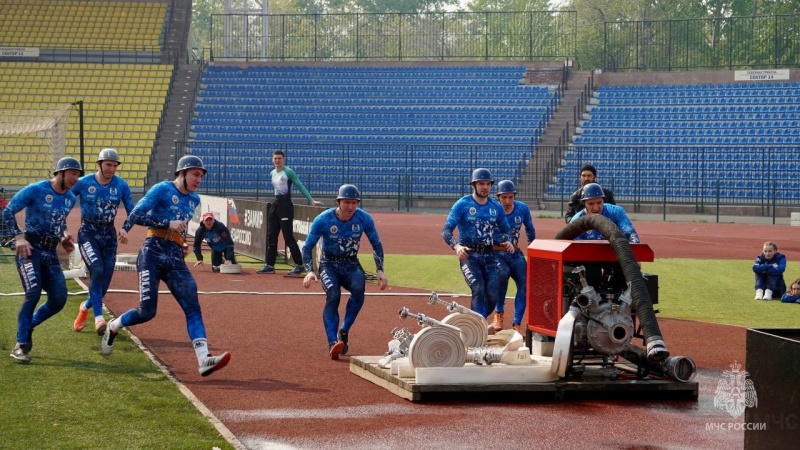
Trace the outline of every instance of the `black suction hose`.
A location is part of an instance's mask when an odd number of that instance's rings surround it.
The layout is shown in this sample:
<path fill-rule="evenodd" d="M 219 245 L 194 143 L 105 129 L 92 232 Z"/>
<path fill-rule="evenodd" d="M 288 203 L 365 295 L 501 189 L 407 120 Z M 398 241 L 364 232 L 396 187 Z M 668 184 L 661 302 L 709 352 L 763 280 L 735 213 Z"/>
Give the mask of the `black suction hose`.
<path fill-rule="evenodd" d="M 688 382 L 694 379 L 696 372 L 696 364 L 691 358 L 680 356 L 669 357 L 663 361 L 657 362 L 647 360 L 645 350 L 633 345 L 629 345 L 626 349 L 621 352 L 620 356 L 637 365 L 640 370 L 644 369 L 644 373 L 651 372 L 664 377 L 668 377 L 681 382 Z"/>
<path fill-rule="evenodd" d="M 669 353 L 663 341 L 652 304 L 643 276 L 634 256 L 627 239 L 617 225 L 602 215 L 584 216 L 568 224 L 556 234 L 555 239 L 566 240 L 571 240 L 583 233 L 593 229 L 598 231 L 607 239 L 614 250 L 625 277 L 630 287 L 633 302 L 642 330 L 647 348 L 647 360 L 652 361 L 662 361 L 669 357 Z"/>

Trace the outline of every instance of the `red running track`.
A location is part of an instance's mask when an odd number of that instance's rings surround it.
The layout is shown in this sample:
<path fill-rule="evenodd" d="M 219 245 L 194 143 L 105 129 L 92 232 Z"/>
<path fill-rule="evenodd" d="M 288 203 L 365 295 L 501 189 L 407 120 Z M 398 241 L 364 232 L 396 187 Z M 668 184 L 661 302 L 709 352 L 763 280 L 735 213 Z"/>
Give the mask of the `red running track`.
<path fill-rule="evenodd" d="M 208 265 L 193 269 L 201 292 L 246 291 L 266 294 L 204 294 L 200 296 L 212 351 L 231 351 L 234 357 L 228 367 L 205 380 L 198 376 L 194 354 L 188 341 L 182 312 L 169 294 L 162 294 L 157 317 L 151 322 L 133 327 L 132 332 L 249 448 L 530 448 L 569 449 L 573 448 L 728 449 L 743 448 L 743 431 L 728 429 L 742 423 L 713 405 L 713 396 L 722 372 L 735 362 L 745 362 L 745 328 L 663 319 L 658 320 L 672 354 L 692 356 L 699 366 L 700 397 L 698 401 L 593 399 L 559 401 L 523 398 L 452 398 L 432 403 L 411 403 L 349 372 L 348 358 L 329 360 L 321 320 L 324 297 L 318 285 L 307 292 L 298 279 L 256 274 L 252 268 L 239 275 L 212 274 Z M 791 227 L 640 222 L 636 225 L 642 237 L 654 250 L 657 257 L 720 258 L 750 259 L 766 237 L 788 243 Z M 444 316 L 440 306 L 427 305 L 427 296 L 413 296 L 413 290 L 394 287 L 392 292 L 410 295 L 378 296 L 376 286 L 369 283 L 367 301 L 351 334 L 351 355 L 383 355 L 392 328 L 407 325 L 413 332 L 417 324 L 399 319 L 396 312 L 403 306 L 435 317 Z M 452 251 L 443 243 L 439 234 L 445 216 L 374 212 L 374 216 L 387 254 L 447 254 Z M 105 303 L 117 315 L 138 304 L 137 294 L 109 294 Z M 558 219 L 536 219 L 537 236 L 551 238 L 564 224 Z M 136 272 L 117 272 L 111 289 L 137 289 Z M 119 249 L 121 253 L 137 251 L 145 231 L 137 227 L 131 235 L 133 243 Z M 117 351 L 131 350 L 133 344 L 124 336 L 117 341 Z M 368 254 L 368 243 L 361 251 Z"/>

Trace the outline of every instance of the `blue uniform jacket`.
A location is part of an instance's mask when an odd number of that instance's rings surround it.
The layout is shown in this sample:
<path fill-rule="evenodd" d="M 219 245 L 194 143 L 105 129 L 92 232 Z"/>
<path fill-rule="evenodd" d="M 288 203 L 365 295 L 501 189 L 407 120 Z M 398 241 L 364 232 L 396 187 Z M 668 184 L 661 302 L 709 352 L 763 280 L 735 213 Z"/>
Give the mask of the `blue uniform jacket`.
<path fill-rule="evenodd" d="M 623 234 L 630 243 L 639 243 L 640 241 L 638 234 L 623 208 L 616 205 L 604 204 L 601 214 L 610 220 L 618 226 Z M 576 237 L 575 240 L 605 240 L 606 238 L 597 230 L 589 230 Z M 583 209 L 571 218 L 570 223 L 586 215 L 586 210 Z"/>
<path fill-rule="evenodd" d="M 786 258 L 783 254 L 776 252 L 771 260 L 766 260 L 765 256 L 762 254 L 755 258 L 752 269 L 754 273 L 759 273 L 772 276 L 777 275 L 781 275 L 785 272 L 787 261 L 786 263 Z M 774 267 L 776 263 L 778 267 Z"/>
<path fill-rule="evenodd" d="M 15 214 L 25 209 L 25 232 L 42 237 L 61 239 L 67 229 L 66 224 L 67 217 L 76 203 L 76 196 L 70 191 L 60 195 L 52 188 L 50 180 L 45 180 L 28 185 L 16 193 L 3 212 L 3 219 L 7 227 L 14 236 L 23 233 L 16 221 Z"/>
<path fill-rule="evenodd" d="M 325 211 L 314 219 L 302 250 L 303 261 L 307 272 L 313 272 L 312 261 L 312 251 L 318 241 L 322 238 L 322 255 L 321 262 L 327 259 L 350 258 L 356 258 L 359 250 L 362 234 L 366 235 L 373 248 L 373 255 L 377 270 L 383 271 L 384 254 L 381 242 L 372 217 L 366 212 L 361 209 L 357 209 L 352 217 L 347 221 L 342 221 L 335 215 L 335 207 Z"/>
<path fill-rule="evenodd" d="M 130 189 L 126 181 L 115 175 L 109 183 L 105 185 L 100 184 L 95 177 L 95 173 L 81 178 L 71 190 L 76 197 L 80 197 L 81 218 L 88 221 L 99 222 L 113 222 L 116 216 L 119 205 L 123 203 L 127 214 L 130 214 L 134 207 Z"/>
<path fill-rule="evenodd" d="M 496 241 L 501 242 L 509 241 L 511 228 L 508 223 L 504 209 L 498 201 L 492 198 L 487 198 L 487 203 L 483 205 L 477 203 L 471 195 L 467 195 L 458 200 L 451 209 L 445 222 L 442 232 L 442 236 L 445 243 L 452 248 L 457 244 L 469 247 L 477 245 L 490 246 Z M 454 238 L 453 230 L 458 229 L 458 241 Z"/>
<path fill-rule="evenodd" d="M 179 220 L 187 223 L 193 216 L 194 210 L 200 205 L 200 197 L 195 193 L 184 194 L 170 181 L 162 181 L 151 188 L 137 204 L 130 213 L 123 226 L 124 231 L 129 231 L 134 224 L 151 228 L 161 228 L 168 229 L 170 221 Z M 183 234 L 184 242 L 186 238 L 185 229 Z"/>

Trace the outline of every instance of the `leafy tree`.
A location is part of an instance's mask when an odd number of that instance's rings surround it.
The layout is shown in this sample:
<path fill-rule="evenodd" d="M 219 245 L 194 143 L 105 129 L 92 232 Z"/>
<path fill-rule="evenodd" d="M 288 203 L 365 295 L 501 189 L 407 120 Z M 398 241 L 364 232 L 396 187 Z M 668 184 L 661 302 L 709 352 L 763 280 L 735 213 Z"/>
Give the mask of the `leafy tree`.
<path fill-rule="evenodd" d="M 380 13 L 417 13 L 443 10 L 446 6 L 458 6 L 458 0 L 293 0 L 294 5 L 299 13 Z"/>
<path fill-rule="evenodd" d="M 583 69 L 630 64 L 640 67 L 664 67 L 665 60 L 676 68 L 701 59 L 713 65 L 752 64 L 762 61 L 790 64 L 797 58 L 795 42 L 800 41 L 800 27 L 788 19 L 770 18 L 751 20 L 736 19 L 740 16 L 794 14 L 800 9 L 800 0 L 467 0 L 466 11 L 505 12 L 563 10 L 577 11 L 577 60 Z M 533 49 L 535 55 L 545 56 L 559 34 L 549 31 L 560 29 L 559 14 L 549 16 L 531 15 L 531 19 L 514 18 L 518 21 L 507 23 L 503 15 L 447 17 L 447 30 L 439 26 L 435 14 L 405 19 L 404 25 L 417 28 L 422 42 L 404 42 L 403 55 L 416 51 L 426 54 L 428 47 L 444 48 L 450 45 L 468 45 L 512 58 Z M 316 28 L 324 33 L 326 28 L 336 35 L 339 42 L 351 33 L 346 22 L 325 16 L 313 17 L 308 14 L 363 13 L 423 13 L 435 11 L 451 11 L 460 4 L 460 0 L 238 0 L 246 2 L 270 1 L 270 14 L 298 14 L 281 20 L 288 29 L 305 29 L 313 19 Z M 369 29 L 375 39 L 357 52 L 363 56 L 395 47 L 398 21 L 390 16 L 379 15 L 360 22 L 361 30 Z M 194 0 L 192 29 L 196 47 L 209 48 L 212 14 L 222 13 L 223 0 Z M 312 37 L 298 37 L 292 45 L 322 53 L 310 56 L 324 57 L 325 43 L 302 42 Z M 638 42 L 633 46 L 625 36 L 620 43 L 605 41 L 619 36 L 633 25 L 612 23 L 637 21 L 635 32 Z M 478 36 L 467 44 L 449 39 L 447 35 Z M 663 22 L 669 19 L 691 19 L 713 19 L 715 20 Z M 774 27 L 780 27 L 782 41 L 775 40 Z M 530 38 L 530 26 L 542 31 Z M 459 54 L 471 54 L 463 49 L 458 49 Z M 606 35 L 607 28 L 617 32 Z"/>
<path fill-rule="evenodd" d="M 192 21 L 191 28 L 195 43 L 199 49 L 209 48 L 211 44 L 211 19 L 213 14 L 222 14 L 224 10 L 224 0 L 192 0 Z M 293 9 L 292 0 L 258 0 L 259 1 L 269 1 L 270 14 L 280 14 L 290 12 L 297 12 Z M 258 7 L 254 0 L 248 0 L 253 8 Z"/>
<path fill-rule="evenodd" d="M 472 0 L 467 3 L 467 10 L 476 12 L 483 11 L 505 11 L 509 12 L 516 11 L 546 11 L 556 9 L 549 5 L 549 0 Z"/>

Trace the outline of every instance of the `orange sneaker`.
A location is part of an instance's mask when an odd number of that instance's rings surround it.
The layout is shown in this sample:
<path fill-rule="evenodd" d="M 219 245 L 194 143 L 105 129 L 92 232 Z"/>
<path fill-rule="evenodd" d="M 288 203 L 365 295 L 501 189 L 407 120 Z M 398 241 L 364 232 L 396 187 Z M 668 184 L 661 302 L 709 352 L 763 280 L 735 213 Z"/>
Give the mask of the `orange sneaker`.
<path fill-rule="evenodd" d="M 495 312 L 493 324 L 492 324 L 495 331 L 499 331 L 503 330 L 503 321 L 504 313 L 502 312 Z"/>
<path fill-rule="evenodd" d="M 105 320 L 100 320 L 95 322 L 95 328 L 98 335 L 99 336 L 103 336 L 105 333 L 105 329 L 106 331 L 107 324 Z"/>
<path fill-rule="evenodd" d="M 73 330 L 76 332 L 80 332 L 84 329 L 87 318 L 89 311 L 83 309 L 83 302 L 79 308 L 78 314 L 73 324 Z"/>

